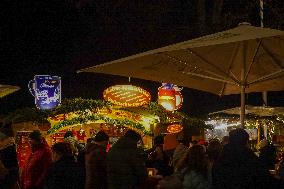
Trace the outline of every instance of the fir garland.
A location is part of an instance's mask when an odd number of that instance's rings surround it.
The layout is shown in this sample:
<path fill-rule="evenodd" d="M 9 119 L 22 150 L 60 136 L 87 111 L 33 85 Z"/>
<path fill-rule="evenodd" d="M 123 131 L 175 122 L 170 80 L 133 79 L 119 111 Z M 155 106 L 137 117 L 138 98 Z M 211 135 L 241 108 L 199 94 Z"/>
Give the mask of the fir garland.
<path fill-rule="evenodd" d="M 147 131 L 144 126 L 140 123 L 136 122 L 126 119 L 113 119 L 109 117 L 102 115 L 95 114 L 91 115 L 83 117 L 79 117 L 73 118 L 69 120 L 64 120 L 59 123 L 55 125 L 50 129 L 48 130 L 48 134 L 52 134 L 59 130 L 60 129 L 69 125 L 83 124 L 89 122 L 94 122 L 99 120 L 103 120 L 104 121 L 108 124 L 117 125 L 123 125 L 132 127 L 132 128 L 140 131 L 147 135 L 149 135 L 152 133 L 148 131 Z"/>
<path fill-rule="evenodd" d="M 64 126 L 85 123 L 89 121 L 93 121 L 102 120 L 109 124 L 124 125 L 131 126 L 135 129 L 139 130 L 145 134 L 150 134 L 141 123 L 136 122 L 130 119 L 113 119 L 106 116 L 101 115 L 97 115 L 98 110 L 105 108 L 112 108 L 112 103 L 101 100 L 86 99 L 78 98 L 74 99 L 64 99 L 61 104 L 61 105 L 51 110 L 41 110 L 34 108 L 27 108 L 19 109 L 13 112 L 6 117 L 5 122 L 24 122 L 31 121 L 38 124 L 49 123 L 48 118 L 60 114 L 64 114 L 72 112 L 76 112 L 78 117 L 68 120 L 64 120 L 53 126 L 49 131 L 49 133 L 53 133 Z M 166 111 L 162 106 L 155 102 L 151 102 L 148 106 L 139 107 L 148 112 L 158 117 L 159 117 L 159 123 L 163 124 L 167 124 L 175 122 L 181 123 L 185 126 L 196 127 L 201 129 L 209 127 L 204 123 L 204 121 L 196 118 L 192 118 L 187 115 L 183 113 Z M 123 108 L 123 107 L 118 110 L 127 111 L 133 114 L 139 114 L 130 108 Z M 90 116 L 88 112 L 93 112 Z"/>

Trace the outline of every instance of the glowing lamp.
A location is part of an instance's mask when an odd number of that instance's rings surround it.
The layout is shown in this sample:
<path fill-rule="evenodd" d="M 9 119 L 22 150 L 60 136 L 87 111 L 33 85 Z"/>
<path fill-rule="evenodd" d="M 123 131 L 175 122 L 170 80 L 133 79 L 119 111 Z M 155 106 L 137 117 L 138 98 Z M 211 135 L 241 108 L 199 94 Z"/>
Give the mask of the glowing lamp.
<path fill-rule="evenodd" d="M 162 106 L 167 110 L 170 111 L 174 111 L 176 107 L 176 100 L 175 93 L 176 93 L 174 89 L 172 88 L 173 89 L 169 89 L 161 87 L 159 88 L 158 97 L 158 103 Z"/>
<path fill-rule="evenodd" d="M 181 132 L 183 129 L 182 125 L 178 124 L 171 124 L 173 125 L 169 125 L 167 128 L 167 132 L 172 134 Z"/>
<path fill-rule="evenodd" d="M 183 98 L 181 93 L 181 89 L 175 85 L 167 83 L 163 83 L 161 87 L 159 87 L 158 92 L 158 103 L 162 106 L 167 110 L 169 111 L 173 111 L 177 110 L 181 108 L 183 102 Z"/>

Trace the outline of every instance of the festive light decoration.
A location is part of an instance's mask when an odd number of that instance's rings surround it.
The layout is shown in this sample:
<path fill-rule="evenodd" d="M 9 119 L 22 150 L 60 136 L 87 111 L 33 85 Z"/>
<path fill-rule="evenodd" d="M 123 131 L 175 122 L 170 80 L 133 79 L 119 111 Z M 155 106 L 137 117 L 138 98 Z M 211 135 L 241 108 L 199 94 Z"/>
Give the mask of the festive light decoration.
<path fill-rule="evenodd" d="M 190 117 L 186 114 L 177 111 L 173 112 L 166 111 L 162 106 L 156 103 L 152 102 L 144 106 L 138 108 L 120 107 L 113 106 L 110 102 L 99 100 L 76 98 L 74 99 L 64 99 L 61 104 L 61 105 L 51 110 L 42 110 L 34 108 L 29 108 L 19 109 L 5 117 L 5 122 L 12 122 L 14 123 L 31 121 L 39 125 L 40 128 L 43 123 L 48 123 L 52 126 L 48 131 L 49 134 L 53 135 L 63 130 L 72 128 L 77 125 L 80 126 L 83 124 L 96 123 L 103 123 L 108 124 L 112 127 L 115 126 L 124 126 L 144 134 L 151 135 L 151 126 L 157 123 L 166 125 L 176 123 L 181 123 L 184 128 L 193 127 L 201 129 L 211 128 L 204 124 L 204 121 L 199 119 Z"/>
<path fill-rule="evenodd" d="M 175 85 L 167 83 L 163 83 L 161 87 L 159 87 L 158 92 L 158 103 L 162 106 L 167 110 L 169 111 L 173 111 L 177 110 L 181 108 L 183 102 L 183 98 L 181 92 L 182 89 Z"/>
<path fill-rule="evenodd" d="M 172 134 L 181 132 L 183 130 L 183 126 L 179 124 L 171 124 L 173 125 L 169 125 L 167 128 L 167 132 L 171 133 Z"/>
<path fill-rule="evenodd" d="M 145 105 L 149 103 L 151 99 L 151 97 L 150 93 L 143 89 L 139 87 L 131 85 L 116 85 L 108 88 L 104 91 L 103 96 L 105 100 L 117 105 L 125 107 L 137 107 Z"/>
<path fill-rule="evenodd" d="M 94 122 L 100 120 L 102 120 L 106 122 L 104 123 L 115 125 L 120 125 L 127 126 L 127 127 L 141 132 L 147 135 L 150 135 L 151 133 L 145 129 L 145 127 L 140 123 L 125 119 L 123 120 L 119 119 L 115 119 L 102 115 L 95 114 L 93 115 L 82 117 L 76 117 L 69 120 L 65 120 L 60 122 L 52 127 L 52 128 L 48 130 L 48 134 L 52 134 L 63 128 L 68 126 L 72 126 L 78 124 L 82 124 L 90 122 Z"/>
<path fill-rule="evenodd" d="M 34 79 L 29 82 L 29 89 L 31 93 L 35 98 L 35 103 L 38 109 L 50 109 L 54 108 L 60 104 L 61 102 L 61 78 L 57 76 L 43 75 L 38 75 L 34 76 Z"/>
<path fill-rule="evenodd" d="M 268 141 L 272 141 L 273 136 L 280 133 L 284 125 L 284 122 L 282 122 L 281 116 L 262 117 L 250 115 L 247 115 L 246 118 L 245 124 L 245 128 L 251 130 L 255 129 L 259 129 L 259 127 L 263 127 L 266 126 L 268 131 L 268 135 L 267 139 Z M 223 115 L 219 116 L 217 115 L 213 117 L 212 117 L 207 121 L 204 123 L 208 124 L 213 125 L 214 129 L 213 131 L 207 131 L 207 138 L 213 138 L 217 137 L 219 138 L 225 135 L 228 135 L 228 129 L 233 128 L 239 127 L 240 125 L 239 117 L 237 116 L 227 115 Z M 253 134 L 252 138 L 256 138 Z"/>

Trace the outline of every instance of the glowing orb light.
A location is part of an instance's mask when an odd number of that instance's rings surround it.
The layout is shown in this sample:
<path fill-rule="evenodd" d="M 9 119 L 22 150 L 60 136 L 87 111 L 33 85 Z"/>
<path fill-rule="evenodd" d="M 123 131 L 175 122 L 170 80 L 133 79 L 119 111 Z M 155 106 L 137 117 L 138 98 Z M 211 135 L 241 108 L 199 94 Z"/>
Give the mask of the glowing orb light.
<path fill-rule="evenodd" d="M 181 132 L 183 129 L 182 125 L 178 124 L 171 124 L 173 125 L 169 125 L 167 128 L 167 132 L 172 134 Z"/>
<path fill-rule="evenodd" d="M 174 111 L 180 109 L 182 105 L 183 101 L 183 97 L 181 93 L 181 88 L 180 88 L 175 85 L 167 83 L 163 83 L 161 87 L 159 87 L 158 92 L 158 103 L 162 106 L 167 110 L 170 111 Z"/>

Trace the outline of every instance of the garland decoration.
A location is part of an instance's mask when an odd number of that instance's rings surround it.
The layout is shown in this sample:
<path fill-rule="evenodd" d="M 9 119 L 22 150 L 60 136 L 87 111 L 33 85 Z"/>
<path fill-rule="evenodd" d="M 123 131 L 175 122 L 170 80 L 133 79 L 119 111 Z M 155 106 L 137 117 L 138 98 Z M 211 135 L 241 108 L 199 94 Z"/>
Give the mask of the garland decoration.
<path fill-rule="evenodd" d="M 94 115 L 90 115 L 83 117 L 78 117 L 67 120 L 64 120 L 55 125 L 50 129 L 48 130 L 48 134 L 52 134 L 59 130 L 60 129 L 65 127 L 69 125 L 84 124 L 84 123 L 93 122 L 100 120 L 102 120 L 106 122 L 107 124 L 118 125 L 124 125 L 129 127 L 133 129 L 141 132 L 146 135 L 151 135 L 151 133 L 145 129 L 145 127 L 140 123 L 132 121 L 128 119 L 115 119 L 102 115 L 96 114 L 92 114 Z"/>
<path fill-rule="evenodd" d="M 172 123 L 179 123 L 186 127 L 195 127 L 201 129 L 208 128 L 204 121 L 200 119 L 190 117 L 184 113 L 174 112 L 170 112 L 166 111 L 163 107 L 155 102 L 152 102 L 146 105 L 137 109 L 133 108 L 118 107 L 120 108 L 113 107 L 111 103 L 106 101 L 89 99 L 76 98 L 74 99 L 67 99 L 63 100 L 61 105 L 51 110 L 41 110 L 34 108 L 27 108 L 19 109 L 11 113 L 6 117 L 5 122 L 12 122 L 14 123 L 31 121 L 35 123 L 40 125 L 46 123 L 50 123 L 49 118 L 55 118 L 60 115 L 62 118 L 49 129 L 48 133 L 52 134 L 62 128 L 73 125 L 80 124 L 102 120 L 106 122 L 107 124 L 127 126 L 128 127 L 141 132 L 147 135 L 151 135 L 150 131 L 146 130 L 145 126 L 141 123 L 130 118 L 125 117 L 123 118 L 113 118 L 107 115 L 102 115 L 99 110 L 105 109 L 111 111 L 112 108 L 123 111 L 127 112 L 133 115 L 139 115 L 139 110 L 148 112 L 153 115 L 157 118 L 156 122 L 164 125 Z M 72 112 L 75 113 L 77 117 L 72 117 L 68 119 L 65 115 L 66 115 Z"/>

